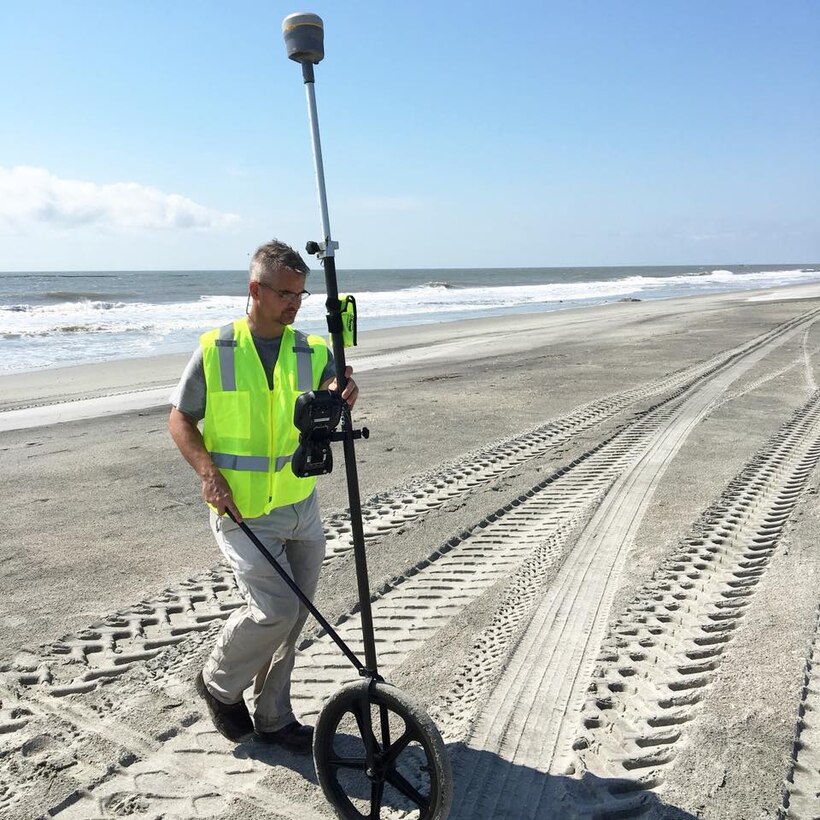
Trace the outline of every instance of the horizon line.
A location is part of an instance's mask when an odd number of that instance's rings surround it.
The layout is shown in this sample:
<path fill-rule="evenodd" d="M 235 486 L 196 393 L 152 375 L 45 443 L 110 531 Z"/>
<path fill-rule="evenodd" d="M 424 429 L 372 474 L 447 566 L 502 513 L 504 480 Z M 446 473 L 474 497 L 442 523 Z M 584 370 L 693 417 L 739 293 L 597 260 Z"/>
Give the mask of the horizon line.
<path fill-rule="evenodd" d="M 502 267 L 486 266 L 452 267 L 375 267 L 371 268 L 349 267 L 339 267 L 337 271 L 369 272 L 384 271 L 428 271 L 513 270 L 563 270 L 632 268 L 715 267 L 768 267 L 776 265 L 802 266 L 807 265 L 820 265 L 820 261 L 809 261 L 804 260 L 793 262 L 782 261 L 770 262 L 711 262 L 670 264 L 666 263 L 601 265 L 551 265 L 529 266 L 506 266 Z M 141 268 L 129 269 L 95 268 L 73 269 L 0 270 L 0 275 L 15 274 L 129 273 L 193 273 L 197 272 L 210 273 L 222 272 L 235 273 L 248 273 L 246 268 Z M 310 268 L 311 272 L 323 272 L 321 268 Z"/>

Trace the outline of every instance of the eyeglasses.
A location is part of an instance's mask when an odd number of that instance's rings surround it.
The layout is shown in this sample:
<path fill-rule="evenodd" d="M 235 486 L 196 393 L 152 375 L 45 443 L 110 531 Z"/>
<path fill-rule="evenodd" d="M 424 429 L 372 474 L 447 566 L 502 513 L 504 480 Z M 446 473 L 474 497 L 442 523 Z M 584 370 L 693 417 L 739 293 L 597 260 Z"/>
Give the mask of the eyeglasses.
<path fill-rule="evenodd" d="M 298 292 L 277 289 L 265 283 L 258 281 L 257 283 L 259 286 L 269 290 L 276 294 L 282 299 L 286 301 L 293 302 L 301 301 L 307 298 L 311 295 L 309 291 L 305 290 Z"/>

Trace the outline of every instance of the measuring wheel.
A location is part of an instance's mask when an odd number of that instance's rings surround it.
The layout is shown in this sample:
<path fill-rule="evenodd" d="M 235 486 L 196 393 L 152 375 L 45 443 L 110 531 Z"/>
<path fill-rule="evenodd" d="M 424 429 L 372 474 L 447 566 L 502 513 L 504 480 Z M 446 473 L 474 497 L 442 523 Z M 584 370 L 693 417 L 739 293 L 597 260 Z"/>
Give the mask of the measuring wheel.
<path fill-rule="evenodd" d="M 452 774 L 443 741 L 434 723 L 414 700 L 390 684 L 363 680 L 346 685 L 330 698 L 319 715 L 315 728 L 313 751 L 317 776 L 324 793 L 339 817 L 348 820 L 376 820 L 398 812 L 422 820 L 446 820 L 452 799 Z"/>

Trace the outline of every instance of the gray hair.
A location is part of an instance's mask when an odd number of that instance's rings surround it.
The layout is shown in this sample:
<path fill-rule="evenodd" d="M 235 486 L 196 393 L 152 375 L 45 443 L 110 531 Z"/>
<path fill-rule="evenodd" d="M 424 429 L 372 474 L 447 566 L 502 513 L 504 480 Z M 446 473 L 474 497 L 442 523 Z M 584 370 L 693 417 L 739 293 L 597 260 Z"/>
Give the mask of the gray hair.
<path fill-rule="evenodd" d="M 258 248 L 253 255 L 250 265 L 250 281 L 260 281 L 265 274 L 272 276 L 281 268 L 287 268 L 307 276 L 310 270 L 298 252 L 285 243 L 274 239 Z"/>

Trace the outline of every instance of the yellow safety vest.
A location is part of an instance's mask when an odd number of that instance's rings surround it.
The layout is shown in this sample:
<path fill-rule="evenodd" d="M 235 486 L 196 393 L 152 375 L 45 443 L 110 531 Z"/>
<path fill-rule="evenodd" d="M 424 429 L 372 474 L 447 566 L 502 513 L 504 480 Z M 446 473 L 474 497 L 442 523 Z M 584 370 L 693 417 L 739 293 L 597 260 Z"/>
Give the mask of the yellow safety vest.
<path fill-rule="evenodd" d="M 290 462 L 298 443 L 299 433 L 293 422 L 295 401 L 302 393 L 318 388 L 328 360 L 328 349 L 323 337 L 304 334 L 285 325 L 273 377 L 274 389 L 270 387 L 245 318 L 203 334 L 200 338 L 207 391 L 203 433 L 204 443 L 214 463 L 228 482 L 235 502 L 243 517 L 254 518 L 268 513 L 271 509 L 295 503 L 308 497 L 315 487 L 315 477 L 301 478 L 294 475 Z"/>

